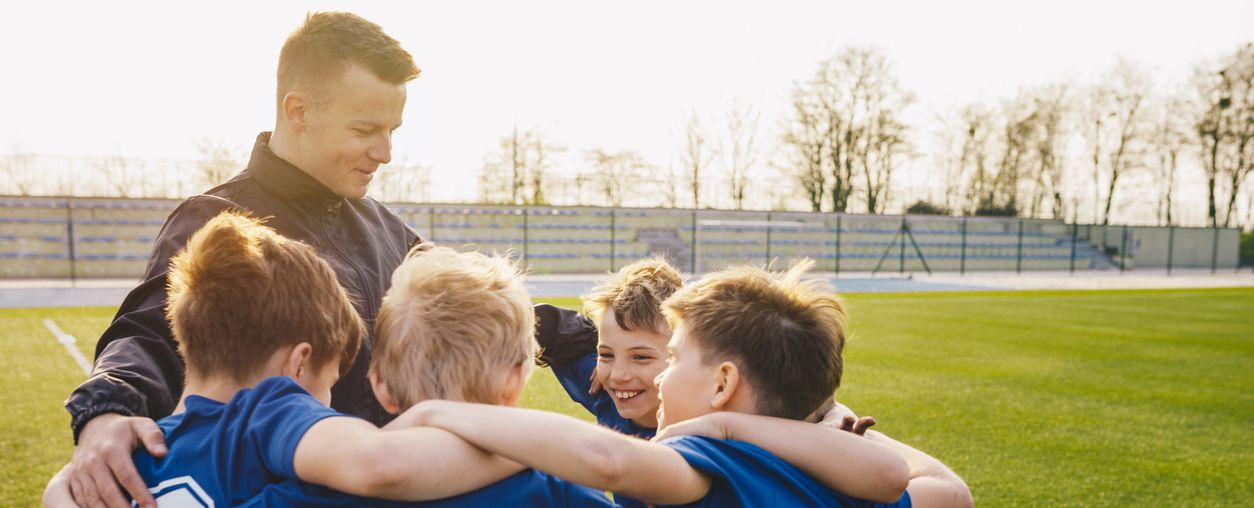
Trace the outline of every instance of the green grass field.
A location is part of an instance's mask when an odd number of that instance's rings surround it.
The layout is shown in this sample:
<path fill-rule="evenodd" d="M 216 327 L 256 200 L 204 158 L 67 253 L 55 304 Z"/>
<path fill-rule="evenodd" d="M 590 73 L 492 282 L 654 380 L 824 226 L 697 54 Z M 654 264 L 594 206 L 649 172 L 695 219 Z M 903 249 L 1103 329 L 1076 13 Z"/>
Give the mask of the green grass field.
<path fill-rule="evenodd" d="M 1244 504 L 1254 493 L 1254 375 L 1254 289 L 1145 291 L 868 294 L 848 295 L 852 334 L 846 349 L 846 374 L 838 398 L 860 413 L 877 416 L 879 429 L 942 459 L 968 481 L 978 504 L 986 506 L 1219 506 Z M 0 420 L 0 506 L 35 506 L 44 481 L 70 456 L 71 445 L 63 399 L 83 376 L 41 323 L 49 317 L 80 340 L 79 346 L 91 357 L 92 343 L 111 319 L 112 308 L 0 310 L 0 369 L 4 374 Z M 587 417 L 567 398 L 547 371 L 539 371 L 529 386 L 522 404 Z M 547 300 L 572 307 L 575 299 Z"/>

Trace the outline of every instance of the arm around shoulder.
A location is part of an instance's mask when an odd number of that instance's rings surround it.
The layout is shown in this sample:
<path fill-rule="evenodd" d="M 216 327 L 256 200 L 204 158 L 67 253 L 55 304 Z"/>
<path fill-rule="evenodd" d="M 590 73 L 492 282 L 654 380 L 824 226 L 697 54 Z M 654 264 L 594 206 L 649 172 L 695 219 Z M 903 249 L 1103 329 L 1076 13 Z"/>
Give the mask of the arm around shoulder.
<path fill-rule="evenodd" d="M 381 430 L 363 420 L 350 417 L 331 417 L 320 420 L 306 431 L 296 448 L 293 460 L 296 475 L 302 480 L 358 495 L 398 500 L 418 501 L 442 498 L 465 493 L 490 485 L 522 470 L 522 466 L 474 447 L 452 433 L 432 428 L 404 428 Z"/>
<path fill-rule="evenodd" d="M 905 459 L 910 469 L 910 479 L 908 489 L 912 506 L 918 508 L 968 508 L 974 506 L 973 498 L 969 488 L 958 475 L 938 460 L 923 452 L 897 441 L 878 431 L 871 430 L 866 432 L 866 437 L 876 442 L 884 444 Z"/>

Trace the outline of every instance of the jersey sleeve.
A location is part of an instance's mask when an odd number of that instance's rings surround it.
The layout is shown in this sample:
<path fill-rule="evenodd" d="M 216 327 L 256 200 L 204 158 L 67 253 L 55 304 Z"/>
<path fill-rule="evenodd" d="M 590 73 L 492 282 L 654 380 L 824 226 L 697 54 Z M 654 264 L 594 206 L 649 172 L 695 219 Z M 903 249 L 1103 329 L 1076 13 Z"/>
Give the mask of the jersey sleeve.
<path fill-rule="evenodd" d="M 551 369 L 558 381 L 573 401 L 577 402 L 594 415 L 598 413 L 595 406 L 598 396 L 590 395 L 588 392 L 591 387 L 591 379 L 595 370 L 597 360 L 596 353 L 592 352 L 573 362 L 562 364 L 552 364 Z"/>
<path fill-rule="evenodd" d="M 265 380 L 247 395 L 257 397 L 254 403 L 248 405 L 252 413 L 247 434 L 252 449 L 262 451 L 261 458 L 266 470 L 281 478 L 297 479 L 294 467 L 294 457 L 296 448 L 306 432 L 317 422 L 329 417 L 346 416 L 322 404 L 290 378 L 276 377 Z"/>

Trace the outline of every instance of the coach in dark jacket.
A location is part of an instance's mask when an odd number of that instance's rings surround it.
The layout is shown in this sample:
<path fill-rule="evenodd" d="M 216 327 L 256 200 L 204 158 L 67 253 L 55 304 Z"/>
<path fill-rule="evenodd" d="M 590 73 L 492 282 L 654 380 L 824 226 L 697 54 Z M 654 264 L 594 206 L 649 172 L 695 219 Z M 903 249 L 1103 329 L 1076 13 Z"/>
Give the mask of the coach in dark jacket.
<path fill-rule="evenodd" d="M 177 407 L 181 395 L 184 369 L 164 314 L 169 260 L 204 223 L 225 209 L 245 210 L 263 219 L 280 234 L 310 244 L 329 263 L 367 324 L 372 324 L 395 267 L 419 239 L 416 233 L 378 202 L 364 196 L 375 171 L 391 159 L 391 133 L 400 126 L 406 95 L 406 84 L 420 73 L 409 54 L 375 24 L 347 13 L 312 13 L 285 43 L 279 58 L 275 132 L 258 135 L 247 169 L 228 182 L 183 202 L 169 217 L 154 246 L 143 282 L 127 296 L 114 320 L 98 343 L 92 376 L 71 394 L 67 403 L 77 444 L 70 468 L 70 486 L 77 503 L 83 506 L 128 506 L 118 482 L 143 506 L 154 502 L 131 464 L 131 451 L 141 443 L 160 456 L 161 433 L 152 420 L 167 416 Z M 366 375 L 373 338 L 365 340 L 352 368 L 333 389 L 333 407 L 380 424 L 387 418 L 371 392 Z"/>

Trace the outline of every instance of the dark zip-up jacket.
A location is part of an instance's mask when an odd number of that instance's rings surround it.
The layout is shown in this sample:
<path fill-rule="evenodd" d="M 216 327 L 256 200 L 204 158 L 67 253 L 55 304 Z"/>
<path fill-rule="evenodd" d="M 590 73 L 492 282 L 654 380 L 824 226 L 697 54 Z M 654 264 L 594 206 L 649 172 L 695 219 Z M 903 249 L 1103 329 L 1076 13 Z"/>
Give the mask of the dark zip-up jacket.
<path fill-rule="evenodd" d="M 351 369 L 332 389 L 332 406 L 340 411 L 362 417 L 380 426 L 390 419 L 373 395 L 366 376 L 373 344 L 373 326 L 381 300 L 390 284 L 391 275 L 411 247 L 421 241 L 416 232 L 378 202 L 370 198 L 348 199 L 338 196 L 304 172 L 274 154 L 268 147 L 270 133 L 260 134 L 246 169 L 228 182 L 183 202 L 170 214 L 153 247 L 143 282 L 128 294 L 113 321 L 97 344 L 94 368 L 90 378 L 73 391 L 66 402 L 76 442 L 82 428 L 91 418 L 109 412 L 157 419 L 169 415 L 178 404 L 184 381 L 184 369 L 164 313 L 169 260 L 183 248 L 191 235 L 219 212 L 231 209 L 251 212 L 283 235 L 309 244 L 330 264 L 369 330 Z"/>

